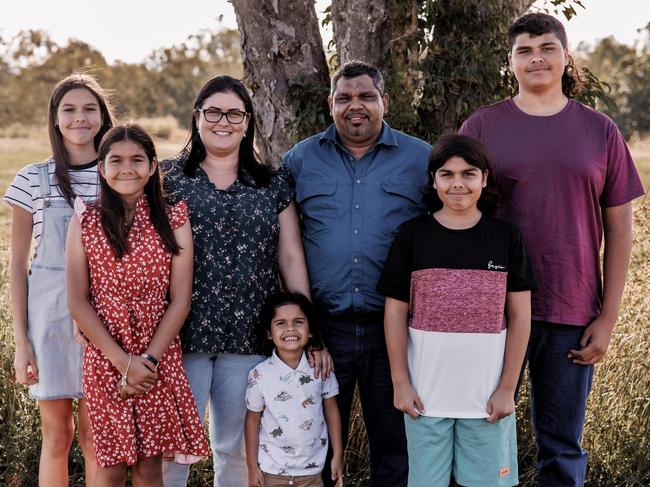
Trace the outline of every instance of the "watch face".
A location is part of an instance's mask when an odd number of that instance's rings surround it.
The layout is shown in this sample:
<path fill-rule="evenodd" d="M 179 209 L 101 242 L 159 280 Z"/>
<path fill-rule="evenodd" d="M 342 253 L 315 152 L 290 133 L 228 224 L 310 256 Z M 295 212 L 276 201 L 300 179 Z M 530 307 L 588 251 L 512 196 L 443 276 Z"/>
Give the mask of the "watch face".
<path fill-rule="evenodd" d="M 151 362 L 156 366 L 157 366 L 159 361 L 154 356 L 149 354 L 143 353 L 141 356 L 141 357 L 146 359 Z"/>

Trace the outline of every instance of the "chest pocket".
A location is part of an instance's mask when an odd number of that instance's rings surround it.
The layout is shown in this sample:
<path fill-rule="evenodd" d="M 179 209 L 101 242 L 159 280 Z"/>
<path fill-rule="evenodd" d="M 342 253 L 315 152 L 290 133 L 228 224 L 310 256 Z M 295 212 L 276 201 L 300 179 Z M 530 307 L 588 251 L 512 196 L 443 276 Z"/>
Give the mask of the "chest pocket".
<path fill-rule="evenodd" d="M 299 206 L 305 231 L 309 233 L 330 230 L 336 216 L 337 210 L 335 202 L 335 194 L 337 186 L 337 182 L 325 182 L 316 179 L 312 180 L 300 180 L 296 186 L 296 201 Z"/>
<path fill-rule="evenodd" d="M 382 230 L 385 232 L 395 233 L 401 224 L 410 219 L 415 217 L 421 213 L 422 192 L 419 184 L 415 180 L 395 179 L 382 180 L 383 199 L 382 197 Z"/>
<path fill-rule="evenodd" d="M 72 209 L 67 204 L 56 202 L 59 204 L 52 204 L 44 206 L 43 215 L 43 223 L 41 231 L 41 237 L 37 245 L 34 250 L 34 257 L 31 266 L 34 268 L 45 268 L 53 270 L 64 270 L 67 233 L 70 221 L 72 217 Z"/>

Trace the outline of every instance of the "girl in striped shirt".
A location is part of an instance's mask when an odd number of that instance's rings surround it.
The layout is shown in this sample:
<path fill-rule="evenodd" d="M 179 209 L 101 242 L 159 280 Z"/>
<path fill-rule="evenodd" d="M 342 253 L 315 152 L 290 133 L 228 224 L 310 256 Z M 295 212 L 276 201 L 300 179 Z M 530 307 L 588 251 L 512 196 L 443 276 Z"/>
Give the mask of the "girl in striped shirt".
<path fill-rule="evenodd" d="M 27 166 L 18 173 L 2 199 L 12 206 L 11 277 L 10 283 L 14 329 L 16 378 L 18 382 L 29 385 L 30 396 L 38 401 L 42 427 L 42 445 L 39 469 L 39 485 L 68 486 L 68 455 L 74 433 L 72 399 L 80 399 L 78 409 L 79 441 L 85 460 L 87 485 L 93 485 L 96 467 L 85 403 L 82 398 L 81 369 L 83 336 L 78 332 L 70 317 L 66 303 L 64 263 L 67 228 L 73 212 L 72 204 L 76 196 L 92 201 L 97 197 L 97 148 L 102 137 L 113 124 L 113 115 L 105 92 L 91 75 L 73 74 L 60 81 L 51 94 L 48 109 L 48 129 L 52 155 L 45 161 Z M 31 240 L 35 241 L 34 254 L 30 262 Z"/>

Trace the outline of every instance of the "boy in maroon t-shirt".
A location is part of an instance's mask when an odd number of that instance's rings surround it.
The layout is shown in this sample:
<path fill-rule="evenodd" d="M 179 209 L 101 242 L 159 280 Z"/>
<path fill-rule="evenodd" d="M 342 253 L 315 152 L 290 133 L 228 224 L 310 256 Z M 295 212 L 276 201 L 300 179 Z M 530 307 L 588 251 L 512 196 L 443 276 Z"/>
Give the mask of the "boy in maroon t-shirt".
<path fill-rule="evenodd" d="M 543 486 L 582 486 L 585 479 L 587 456 L 581 445 L 587 397 L 590 390 L 594 364 L 602 360 L 608 348 L 623 292 L 631 251 L 631 200 L 643 194 L 643 188 L 624 140 L 610 118 L 571 99 L 577 93 L 576 72 L 568 53 L 566 33 L 561 23 L 549 15 L 537 13 L 523 16 L 510 27 L 508 38 L 510 66 L 519 84 L 519 92 L 512 98 L 478 110 L 465 121 L 459 132 L 480 139 L 492 158 L 501 200 L 498 216 L 514 224 L 521 230 L 540 287 L 532 295 L 532 329 L 528 352 L 534 421 L 538 447 L 538 485 Z M 599 251 L 604 233 L 603 281 L 601 286 Z"/>

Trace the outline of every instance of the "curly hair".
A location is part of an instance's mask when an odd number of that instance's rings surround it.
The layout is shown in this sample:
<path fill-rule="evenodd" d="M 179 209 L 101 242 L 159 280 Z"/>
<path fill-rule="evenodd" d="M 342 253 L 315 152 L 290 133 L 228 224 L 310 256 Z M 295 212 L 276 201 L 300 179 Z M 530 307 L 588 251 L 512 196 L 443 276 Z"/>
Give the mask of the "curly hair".
<path fill-rule="evenodd" d="M 568 43 L 567 35 L 563 25 L 560 21 L 550 15 L 542 13 L 530 13 L 519 18 L 510 26 L 507 36 L 508 48 L 511 52 L 517 37 L 522 34 L 528 34 L 532 37 L 538 36 L 549 33 L 555 34 L 560 42 L 563 48 L 567 49 Z M 584 84 L 583 80 L 572 56 L 568 55 L 566 64 L 562 78 L 562 90 L 565 96 L 569 98 L 575 98 L 580 92 Z"/>

